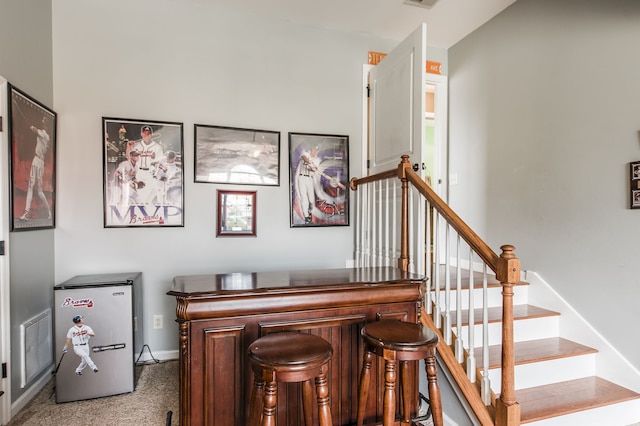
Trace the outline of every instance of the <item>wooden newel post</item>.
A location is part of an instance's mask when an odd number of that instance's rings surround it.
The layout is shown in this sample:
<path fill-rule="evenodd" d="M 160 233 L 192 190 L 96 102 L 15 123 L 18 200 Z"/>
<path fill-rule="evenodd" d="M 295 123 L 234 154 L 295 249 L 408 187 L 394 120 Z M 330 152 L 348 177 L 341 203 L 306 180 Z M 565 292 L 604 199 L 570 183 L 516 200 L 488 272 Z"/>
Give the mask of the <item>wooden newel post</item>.
<path fill-rule="evenodd" d="M 409 258 L 409 221 L 408 217 L 409 213 L 409 207 L 408 180 L 406 176 L 406 171 L 407 167 L 411 170 L 411 164 L 409 160 L 409 156 L 405 154 L 401 156 L 401 161 L 398 167 L 398 177 L 401 181 L 401 230 L 400 253 L 400 257 L 398 260 L 398 268 L 404 272 L 408 272 Z"/>
<path fill-rule="evenodd" d="M 502 344 L 502 369 L 501 392 L 500 397 L 496 403 L 496 426 L 520 426 L 520 409 L 515 396 L 515 366 L 513 324 L 513 286 L 520 281 L 520 261 L 514 254 L 515 247 L 511 245 L 504 245 L 500 247 L 502 251 L 498 263 L 496 277 L 501 283 L 503 291 Z"/>

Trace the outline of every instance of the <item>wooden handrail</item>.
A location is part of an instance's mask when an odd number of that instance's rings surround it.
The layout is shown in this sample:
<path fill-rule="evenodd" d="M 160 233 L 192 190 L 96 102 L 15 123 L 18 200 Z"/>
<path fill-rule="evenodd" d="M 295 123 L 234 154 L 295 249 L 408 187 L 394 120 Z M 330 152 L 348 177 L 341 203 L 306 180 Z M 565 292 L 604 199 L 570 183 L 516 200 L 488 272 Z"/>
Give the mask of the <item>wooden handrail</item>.
<path fill-rule="evenodd" d="M 397 169 L 383 172 L 361 178 L 351 178 L 349 187 L 355 191 L 361 185 L 395 177 L 400 178 L 402 190 L 400 256 L 398 260 L 398 268 L 406 272 L 409 264 L 408 247 L 408 215 L 408 182 L 414 187 L 446 221 L 495 274 L 503 287 L 502 310 L 502 364 L 501 393 L 495 404 L 495 411 L 490 410 L 490 414 L 495 416 L 495 426 L 518 426 L 520 422 L 520 409 L 515 397 L 515 364 L 513 334 L 513 286 L 520 281 L 520 261 L 515 255 L 513 245 L 501 245 L 501 254 L 497 255 L 433 190 L 413 169 L 408 155 L 403 155 Z M 484 425 L 487 419 L 487 411 L 478 411 L 478 404 L 470 403 L 475 413 Z M 470 389 L 470 382 L 463 382 L 460 374 L 453 374 L 462 389 Z M 451 356 L 451 349 L 441 351 L 440 345 L 438 350 L 446 361 L 456 360 Z M 435 328 L 434 323 L 423 318 L 423 322 L 429 322 L 429 326 Z M 463 392 L 468 399 L 474 399 L 468 392 Z M 447 363 L 449 370 L 454 365 Z M 451 332 L 449 329 L 441 332 Z"/>
<path fill-rule="evenodd" d="M 397 176 L 397 170 L 388 170 L 390 171 L 383 172 L 376 174 L 360 178 L 355 178 L 355 177 L 350 180 L 350 188 L 355 191 L 358 187 L 360 185 L 373 182 L 390 178 Z"/>
<path fill-rule="evenodd" d="M 412 170 L 411 164 L 407 155 L 403 155 L 400 163 L 399 172 L 403 174 L 413 185 L 432 205 L 447 221 L 458 233 L 492 270 L 496 271 L 499 257 L 460 217 L 451 209 L 419 175 Z"/>

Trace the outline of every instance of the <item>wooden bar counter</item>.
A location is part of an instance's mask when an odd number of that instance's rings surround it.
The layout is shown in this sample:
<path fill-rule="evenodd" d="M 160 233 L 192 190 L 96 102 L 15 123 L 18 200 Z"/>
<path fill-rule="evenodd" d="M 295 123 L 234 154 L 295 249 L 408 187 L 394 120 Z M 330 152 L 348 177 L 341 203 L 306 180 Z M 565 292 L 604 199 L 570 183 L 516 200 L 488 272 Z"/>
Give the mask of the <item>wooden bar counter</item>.
<path fill-rule="evenodd" d="M 360 331 L 364 324 L 382 318 L 394 318 L 406 321 L 417 322 L 424 288 L 424 277 L 405 273 L 395 268 L 375 267 L 370 268 L 337 269 L 180 276 L 175 276 L 172 288 L 167 294 L 176 298 L 177 304 L 176 312 L 180 333 L 180 426 L 195 425 L 237 426 L 246 424 L 253 378 L 247 357 L 247 348 L 252 341 L 269 333 L 281 331 L 297 331 L 315 334 L 330 342 L 334 350 L 328 374 L 333 425 L 350 425 L 356 422 L 359 373 L 362 365 L 363 347 Z M 278 385 L 278 425 L 302 425 L 302 407 L 299 397 L 299 383 Z M 382 417 L 382 370 L 376 366 L 378 373 L 372 380 L 366 422 L 375 422 Z M 417 402 L 417 370 L 413 366 L 416 382 L 410 384 Z"/>

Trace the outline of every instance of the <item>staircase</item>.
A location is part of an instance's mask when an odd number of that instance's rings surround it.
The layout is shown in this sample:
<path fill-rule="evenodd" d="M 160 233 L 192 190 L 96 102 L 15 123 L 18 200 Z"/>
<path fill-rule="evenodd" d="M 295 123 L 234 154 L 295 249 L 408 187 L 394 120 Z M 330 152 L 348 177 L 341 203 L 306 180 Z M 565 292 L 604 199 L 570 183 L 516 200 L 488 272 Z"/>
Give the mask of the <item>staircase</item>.
<path fill-rule="evenodd" d="M 534 425 L 582 425 L 625 426 L 640 422 L 640 394 L 598 376 L 597 370 L 599 351 L 595 348 L 569 339 L 562 335 L 562 316 L 560 312 L 529 304 L 530 283 L 521 282 L 514 288 L 514 334 L 516 398 L 520 406 L 521 424 Z M 490 306 L 488 310 L 489 370 L 488 375 L 493 393 L 497 396 L 500 392 L 501 338 L 501 320 L 502 310 L 500 306 Z M 469 309 L 462 309 L 460 328 L 458 327 L 455 308 L 456 292 L 452 289 L 449 310 L 453 336 L 459 331 L 467 354 L 468 350 L 465 338 L 468 334 L 469 320 Z M 474 348 L 475 364 L 478 368 L 478 381 L 481 381 L 483 361 L 482 337 L 479 325 L 483 317 L 481 309 L 475 309 L 473 317 L 478 331 L 474 331 L 474 341 L 478 347 Z M 488 278 L 488 300 L 500 301 L 501 285 L 497 280 Z M 444 313 L 444 278 L 440 278 L 440 307 Z M 468 285 L 463 285 L 460 299 L 464 308 L 464 301 L 468 299 Z M 481 289 L 482 278 L 475 272 L 474 287 Z"/>
<path fill-rule="evenodd" d="M 475 417 L 474 424 L 503 426 L 534 425 L 556 426 L 640 426 L 640 372 L 623 357 L 535 273 L 522 271 L 522 263 L 511 244 L 502 244 L 498 254 L 457 215 L 455 211 L 414 171 L 408 156 L 403 155 L 397 169 L 350 180 L 350 189 L 356 192 L 355 262 L 357 266 L 396 266 L 401 270 L 429 277 L 421 323 L 437 331 L 442 339 L 438 347 L 439 361 L 449 380 L 456 382 L 456 396 L 464 403 L 461 409 Z M 486 272 L 468 274 L 469 270 Z M 629 332 L 629 338 L 634 339 L 636 334 Z"/>

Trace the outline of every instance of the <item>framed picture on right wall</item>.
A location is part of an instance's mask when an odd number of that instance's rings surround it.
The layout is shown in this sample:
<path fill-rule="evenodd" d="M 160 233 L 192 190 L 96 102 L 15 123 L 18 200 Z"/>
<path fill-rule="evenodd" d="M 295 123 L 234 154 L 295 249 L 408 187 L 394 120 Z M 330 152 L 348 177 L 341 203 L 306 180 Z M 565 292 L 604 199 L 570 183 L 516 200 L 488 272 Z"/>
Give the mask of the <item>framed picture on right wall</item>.
<path fill-rule="evenodd" d="M 349 160 L 348 153 L 349 137 L 344 135 L 332 135 L 290 132 L 289 137 L 290 208 L 290 227 L 349 226 Z"/>
<path fill-rule="evenodd" d="M 630 209 L 640 209 L 640 161 L 630 162 Z"/>

